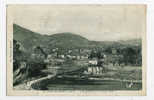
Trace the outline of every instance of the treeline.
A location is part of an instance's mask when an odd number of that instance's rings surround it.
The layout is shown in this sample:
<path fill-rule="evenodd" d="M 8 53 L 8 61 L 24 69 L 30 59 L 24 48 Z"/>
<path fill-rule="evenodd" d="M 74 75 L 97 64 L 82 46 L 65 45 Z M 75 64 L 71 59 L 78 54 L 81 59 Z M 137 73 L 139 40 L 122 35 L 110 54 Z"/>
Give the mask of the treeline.
<path fill-rule="evenodd" d="M 102 58 L 105 59 L 105 63 L 107 64 L 112 63 L 114 66 L 116 63 L 120 65 L 122 64 L 126 65 L 141 66 L 142 64 L 142 52 L 141 45 L 134 46 L 130 46 L 129 44 L 129 46 L 125 45 L 126 46 L 120 46 L 108 47 L 101 49 L 102 48 L 97 48 L 91 51 L 90 56 L 89 54 L 89 58 L 94 58 L 94 57 L 98 58 Z M 103 58 L 103 55 L 107 56 L 105 57 L 107 58 Z"/>

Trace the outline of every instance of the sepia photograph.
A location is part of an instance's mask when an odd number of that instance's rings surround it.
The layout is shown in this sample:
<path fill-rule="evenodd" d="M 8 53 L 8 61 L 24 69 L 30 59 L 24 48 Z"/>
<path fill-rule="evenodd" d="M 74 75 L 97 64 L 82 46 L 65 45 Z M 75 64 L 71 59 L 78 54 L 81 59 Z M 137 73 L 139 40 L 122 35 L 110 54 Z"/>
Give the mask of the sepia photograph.
<path fill-rule="evenodd" d="M 127 5 L 123 4 L 113 5 L 74 5 L 53 5 L 7 5 L 7 95 L 22 95 L 26 96 L 28 95 L 35 96 L 33 95 L 46 96 L 58 95 L 83 96 L 121 96 L 125 95 L 134 96 L 142 96 L 146 95 L 146 23 L 146 5 L 141 4 Z"/>

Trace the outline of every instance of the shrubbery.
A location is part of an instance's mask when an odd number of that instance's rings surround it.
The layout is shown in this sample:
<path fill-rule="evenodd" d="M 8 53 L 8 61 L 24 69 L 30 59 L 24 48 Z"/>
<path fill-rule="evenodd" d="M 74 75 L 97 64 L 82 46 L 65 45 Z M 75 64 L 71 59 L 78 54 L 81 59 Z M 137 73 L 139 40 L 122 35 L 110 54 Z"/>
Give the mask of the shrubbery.
<path fill-rule="evenodd" d="M 21 45 L 22 44 L 19 44 L 15 39 L 13 42 L 13 68 L 14 76 L 13 74 L 14 78 L 14 85 L 22 82 L 25 80 L 27 80 L 33 77 L 38 77 L 36 76 L 45 75 L 40 71 L 46 67 L 46 63 L 44 63 L 44 60 L 45 58 L 41 56 L 37 56 L 37 55 L 41 55 L 42 54 L 37 54 L 34 56 L 31 55 L 33 54 L 24 51 L 20 49 Z"/>

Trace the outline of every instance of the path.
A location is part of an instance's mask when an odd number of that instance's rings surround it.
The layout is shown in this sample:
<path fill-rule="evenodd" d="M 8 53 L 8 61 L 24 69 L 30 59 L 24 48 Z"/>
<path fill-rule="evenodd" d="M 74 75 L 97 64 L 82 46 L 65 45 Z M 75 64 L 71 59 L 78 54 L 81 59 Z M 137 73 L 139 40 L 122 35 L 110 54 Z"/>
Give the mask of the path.
<path fill-rule="evenodd" d="M 49 75 L 45 77 L 40 78 L 35 80 L 30 81 L 26 83 L 25 83 L 12 87 L 16 90 L 31 90 L 33 88 L 31 86 L 36 83 L 41 81 L 53 78 L 57 75 L 55 74 L 53 75 Z"/>

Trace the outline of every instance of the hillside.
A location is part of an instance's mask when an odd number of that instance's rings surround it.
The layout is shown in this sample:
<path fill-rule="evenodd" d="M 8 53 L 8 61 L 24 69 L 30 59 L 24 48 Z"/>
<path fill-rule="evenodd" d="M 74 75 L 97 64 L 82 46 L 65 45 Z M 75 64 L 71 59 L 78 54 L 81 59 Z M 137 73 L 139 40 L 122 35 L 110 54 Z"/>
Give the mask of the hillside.
<path fill-rule="evenodd" d="M 63 48 L 77 48 L 78 46 L 78 48 L 87 46 L 89 44 L 89 40 L 85 38 L 78 35 L 76 35 L 72 33 L 56 33 L 58 34 L 50 35 L 49 37 L 49 41 L 48 39 L 49 45 L 49 46 L 53 46 Z"/>
<path fill-rule="evenodd" d="M 43 36 L 37 33 L 31 31 L 27 29 L 21 27 L 21 26 L 14 24 L 13 27 L 13 36 L 14 34 L 13 39 L 14 39 L 20 42 L 26 50 L 30 50 L 34 45 L 40 45 L 42 43 L 43 37 Z"/>
<path fill-rule="evenodd" d="M 68 33 L 59 33 L 51 35 L 42 35 L 38 33 L 33 32 L 16 24 L 15 25 L 14 23 L 13 28 L 14 39 L 18 41 L 22 44 L 23 44 L 24 48 L 28 50 L 32 50 L 30 49 L 34 46 L 42 45 L 44 46 L 48 46 L 52 48 L 53 47 L 70 48 L 83 47 L 87 47 L 85 46 L 89 45 L 89 40 L 85 38 L 78 35 L 76 35 L 72 33 L 66 32 Z"/>
<path fill-rule="evenodd" d="M 132 46 L 141 45 L 141 39 L 125 40 L 127 41 L 122 40 L 118 41 L 91 41 L 79 35 L 77 35 L 73 33 L 67 32 L 63 33 L 59 33 L 51 35 L 42 35 L 38 33 L 34 32 L 31 31 L 16 24 L 15 25 L 14 23 L 13 28 L 14 39 L 18 41 L 23 45 L 25 49 L 30 51 L 33 47 L 33 46 L 37 46 L 41 45 L 45 47 L 54 48 L 54 47 L 65 48 L 86 48 L 86 47 L 90 48 L 99 46 L 100 47 L 109 47 Z"/>

